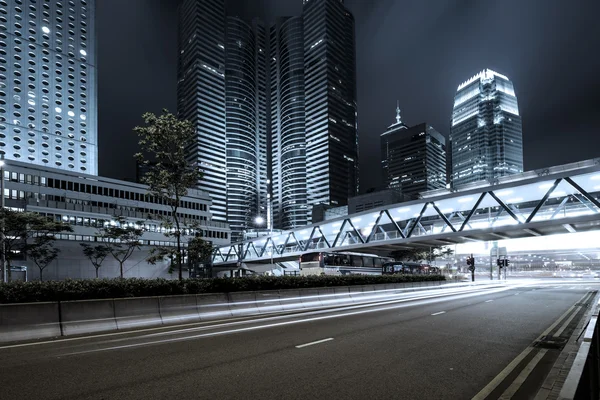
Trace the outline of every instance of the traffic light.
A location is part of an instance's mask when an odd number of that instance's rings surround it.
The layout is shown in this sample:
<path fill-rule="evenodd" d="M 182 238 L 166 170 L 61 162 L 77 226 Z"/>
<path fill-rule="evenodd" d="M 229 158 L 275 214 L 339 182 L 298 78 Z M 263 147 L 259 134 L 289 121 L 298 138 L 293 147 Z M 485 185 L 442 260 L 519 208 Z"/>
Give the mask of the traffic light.
<path fill-rule="evenodd" d="M 499 259 L 497 259 L 497 265 L 498 267 L 502 267 L 503 265 L 503 260 Z"/>
<path fill-rule="evenodd" d="M 508 267 L 510 264 L 510 260 L 506 259 L 504 260 L 505 262 L 505 267 Z"/>

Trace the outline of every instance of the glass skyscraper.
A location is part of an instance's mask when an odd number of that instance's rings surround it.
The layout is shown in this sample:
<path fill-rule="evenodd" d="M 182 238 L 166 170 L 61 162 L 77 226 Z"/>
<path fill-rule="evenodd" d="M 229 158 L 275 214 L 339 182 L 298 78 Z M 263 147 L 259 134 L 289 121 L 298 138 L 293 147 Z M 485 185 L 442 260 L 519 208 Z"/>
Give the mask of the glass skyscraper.
<path fill-rule="evenodd" d="M 431 126 L 425 123 L 409 127 L 401 121 L 399 106 L 397 109 L 396 122 L 387 129 L 380 137 L 381 143 L 383 181 L 387 188 L 399 190 L 407 198 L 417 198 L 420 193 L 430 190 L 444 188 L 446 184 L 446 155 L 445 138 Z"/>
<path fill-rule="evenodd" d="M 505 76 L 491 70 L 486 69 L 460 85 L 455 96 L 450 140 L 451 150 L 451 178 L 453 186 L 484 180 L 492 180 L 504 176 L 523 172 L 523 158 L 522 129 L 517 100 L 512 82 Z"/>
<path fill-rule="evenodd" d="M 355 53 L 354 19 L 351 13 L 345 8 L 342 0 L 304 0 L 303 11 L 305 82 L 305 110 L 307 190 L 309 207 L 316 204 L 337 205 L 346 205 L 348 198 L 356 195 L 358 191 L 358 142 L 356 88 Z"/>
<path fill-rule="evenodd" d="M 20 0 L 0 0 L 0 153 L 6 158 L 76 172 L 98 175 L 97 153 L 96 57 L 95 28 L 95 0 L 46 1 Z"/>
<path fill-rule="evenodd" d="M 224 0 L 180 0 L 178 12 L 179 21 L 178 98 L 178 113 L 180 118 L 188 120 L 193 123 L 197 130 L 197 141 L 185 144 L 189 160 L 197 163 L 203 172 L 203 176 L 198 185 L 199 189 L 206 191 L 211 195 L 213 220 L 225 221 L 227 216 L 226 192 L 227 164 L 225 116 L 225 31 L 226 21 Z"/>
<path fill-rule="evenodd" d="M 227 17 L 226 42 L 226 65 L 225 76 L 226 110 L 227 220 L 232 231 L 232 240 L 241 239 L 243 230 L 253 226 L 255 217 L 262 216 L 266 221 L 267 203 L 267 136 L 266 61 L 267 53 L 265 27 L 256 19 L 250 24 L 237 17 Z"/>
<path fill-rule="evenodd" d="M 304 63 L 303 17 L 278 18 L 270 30 L 271 143 L 272 164 L 273 212 L 275 228 L 290 229 L 308 224 L 308 215 L 306 179 L 306 145 L 305 122 Z"/>

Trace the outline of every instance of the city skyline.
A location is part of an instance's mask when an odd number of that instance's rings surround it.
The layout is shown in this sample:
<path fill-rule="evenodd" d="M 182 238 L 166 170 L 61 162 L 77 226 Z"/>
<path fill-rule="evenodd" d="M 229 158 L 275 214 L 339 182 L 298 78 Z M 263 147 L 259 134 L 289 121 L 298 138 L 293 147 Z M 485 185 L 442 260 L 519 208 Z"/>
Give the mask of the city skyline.
<path fill-rule="evenodd" d="M 591 50 L 597 47 L 600 35 L 586 34 L 586 42 L 575 40 L 598 7 L 594 2 L 584 2 L 580 8 L 568 7 L 557 0 L 547 7 L 538 2 L 521 3 L 514 1 L 502 6 L 502 19 L 478 5 L 452 7 L 439 3 L 427 7 L 409 6 L 402 2 L 392 5 L 383 1 L 374 1 L 370 5 L 348 0 L 344 3 L 356 17 L 359 134 L 363 182 L 361 192 L 369 189 L 364 176 L 372 177 L 378 171 L 371 161 L 379 158 L 379 146 L 373 140 L 389 123 L 389 113 L 393 112 L 398 98 L 409 125 L 426 119 L 445 136 L 449 136 L 453 96 L 459 83 L 487 66 L 509 76 L 517 88 L 523 124 L 525 169 L 533 169 L 595 157 L 598 138 L 591 134 L 598 121 L 596 116 L 598 79 L 594 72 L 600 64 L 599 57 Z M 176 39 L 176 17 L 171 2 L 155 0 L 138 0 L 131 5 L 108 1 L 99 4 L 99 51 L 108 53 L 106 57 L 100 57 L 99 79 L 105 83 L 100 86 L 100 129 L 107 132 L 100 138 L 100 146 L 115 154 L 108 141 L 117 136 L 122 146 L 115 160 L 108 155 L 100 163 L 101 174 L 128 178 L 134 175 L 134 160 L 128 156 L 137 150 L 135 135 L 127 136 L 132 127 L 140 123 L 140 114 L 146 110 L 159 112 L 164 106 L 174 111 L 173 65 L 168 63 L 169 54 L 176 54 L 171 41 Z M 266 2 L 259 6 L 247 3 L 245 8 L 228 7 L 228 13 L 238 12 L 243 18 L 264 17 L 269 24 L 276 15 L 299 15 L 302 7 L 295 2 Z M 118 5 L 123 12 L 113 18 L 126 20 L 142 31 L 127 30 L 127 34 L 139 43 L 132 48 L 118 42 L 124 31 L 105 19 Z M 467 7 L 476 24 L 466 24 L 461 30 L 448 30 L 450 26 L 463 20 Z M 102 79 L 117 70 L 122 72 L 122 78 Z M 566 131 L 573 144 L 564 148 L 562 140 Z M 546 27 L 556 24 L 560 19 L 562 29 L 546 31 Z M 401 16 L 408 22 L 399 26 L 393 22 Z M 586 63 L 567 63 L 572 59 L 585 59 Z M 428 33 L 420 39 L 410 31 Z M 435 20 L 419 27 L 427 16 Z M 510 28 L 501 23 L 507 18 L 512 20 Z M 124 68 L 120 61 L 132 63 L 132 67 Z M 566 22 L 554 14 L 570 16 Z M 501 6 L 495 3 L 490 6 L 492 11 Z M 477 54 L 468 50 L 477 45 Z M 143 65 L 135 60 L 145 60 Z"/>

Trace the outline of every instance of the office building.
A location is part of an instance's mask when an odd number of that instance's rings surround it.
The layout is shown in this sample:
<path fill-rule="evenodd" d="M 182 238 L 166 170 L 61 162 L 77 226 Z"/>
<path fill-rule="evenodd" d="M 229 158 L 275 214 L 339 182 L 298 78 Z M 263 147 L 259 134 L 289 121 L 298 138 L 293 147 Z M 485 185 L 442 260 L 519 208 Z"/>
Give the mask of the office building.
<path fill-rule="evenodd" d="M 57 234 L 55 246 L 61 250 L 60 257 L 43 272 L 46 279 L 91 278 L 95 276 L 95 272 L 89 260 L 83 256 L 80 243 L 94 243 L 101 242 L 99 229 L 107 224 L 114 224 L 115 216 L 121 216 L 142 229 L 141 246 L 125 264 L 127 277 L 177 277 L 168 273 L 168 262 L 151 265 L 145 260 L 154 246 L 176 246 L 175 238 L 164 236 L 165 229 L 160 222 L 161 216 L 170 216 L 171 208 L 149 194 L 146 185 L 29 164 L 6 159 L 4 169 L 4 198 L 6 207 L 33 212 L 71 224 L 74 232 Z M 181 200 L 178 215 L 188 235 L 193 234 L 197 225 L 202 238 L 216 246 L 231 243 L 230 229 L 227 224 L 213 220 L 211 210 L 211 199 L 207 192 L 191 189 Z M 108 256 L 100 269 L 100 277 L 118 277 L 119 265 L 112 257 Z M 15 260 L 13 266 L 28 265 L 29 280 L 35 279 L 40 274 L 32 260 Z"/>
<path fill-rule="evenodd" d="M 0 152 L 8 160 L 13 160 L 70 171 L 94 175 L 98 174 L 97 143 L 95 0 L 47 1 L 29 1 L 1 0 L 0 5 Z"/>
<path fill-rule="evenodd" d="M 271 165 L 274 227 L 285 229 L 290 229 L 308 224 L 310 210 L 307 204 L 306 168 L 305 96 L 304 89 L 304 46 L 302 17 L 277 18 L 270 30 L 270 80 L 271 102 Z"/>
<path fill-rule="evenodd" d="M 266 34 L 264 26 L 258 20 L 248 23 L 237 17 L 227 17 L 225 79 L 226 107 L 226 153 L 227 221 L 231 228 L 234 240 L 241 239 L 245 230 L 254 226 L 256 217 L 267 218 L 267 108 Z"/>
<path fill-rule="evenodd" d="M 226 195 L 227 161 L 225 119 L 226 108 L 225 93 L 225 39 L 226 21 L 224 0 L 181 0 L 178 7 L 179 21 L 178 86 L 178 117 L 191 121 L 197 130 L 197 141 L 186 144 L 189 160 L 198 164 L 204 175 L 197 186 L 202 190 L 207 191 L 213 200 L 213 212 L 215 220 L 225 221 L 227 214 Z"/>
<path fill-rule="evenodd" d="M 450 140 L 451 150 L 451 178 L 453 187 L 481 180 L 493 181 L 504 176 L 523 172 L 523 158 L 522 129 L 517 100 L 512 82 L 505 76 L 491 70 L 487 69 L 458 86 L 454 102 Z"/>
<path fill-rule="evenodd" d="M 305 83 L 306 172 L 308 204 L 346 205 L 349 198 L 357 194 L 359 183 L 357 114 L 354 19 L 341 0 L 304 0 L 303 11 Z"/>
<path fill-rule="evenodd" d="M 420 193 L 446 187 L 446 155 L 445 138 L 431 126 L 425 123 L 409 127 L 401 121 L 400 110 L 397 106 L 396 115 L 396 123 L 390 126 L 380 137 L 381 143 L 383 182 L 387 188 L 397 190 L 408 199 L 417 199 Z"/>

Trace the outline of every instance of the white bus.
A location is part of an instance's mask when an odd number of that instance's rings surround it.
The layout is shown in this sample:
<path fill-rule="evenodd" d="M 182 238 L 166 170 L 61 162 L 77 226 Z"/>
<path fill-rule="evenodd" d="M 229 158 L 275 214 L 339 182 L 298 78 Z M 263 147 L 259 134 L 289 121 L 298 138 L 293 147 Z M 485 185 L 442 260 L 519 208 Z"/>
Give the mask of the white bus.
<path fill-rule="evenodd" d="M 382 275 L 382 263 L 393 261 L 393 259 L 388 257 L 382 257 L 377 255 L 347 252 L 313 252 L 303 254 L 300 258 L 300 274 L 304 276 L 309 275 L 345 275 L 352 274 L 375 275 Z"/>

